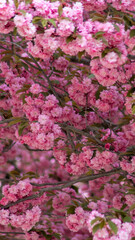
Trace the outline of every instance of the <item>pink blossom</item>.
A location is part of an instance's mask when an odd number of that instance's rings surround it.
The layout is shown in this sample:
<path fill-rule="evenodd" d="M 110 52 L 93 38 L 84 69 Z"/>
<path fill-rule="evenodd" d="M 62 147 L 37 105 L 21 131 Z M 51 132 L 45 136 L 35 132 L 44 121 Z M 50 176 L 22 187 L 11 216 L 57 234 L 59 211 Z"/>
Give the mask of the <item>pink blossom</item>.
<path fill-rule="evenodd" d="M 30 91 L 34 94 L 39 94 L 41 92 L 41 88 L 39 84 L 32 84 L 31 88 L 30 86 Z"/>

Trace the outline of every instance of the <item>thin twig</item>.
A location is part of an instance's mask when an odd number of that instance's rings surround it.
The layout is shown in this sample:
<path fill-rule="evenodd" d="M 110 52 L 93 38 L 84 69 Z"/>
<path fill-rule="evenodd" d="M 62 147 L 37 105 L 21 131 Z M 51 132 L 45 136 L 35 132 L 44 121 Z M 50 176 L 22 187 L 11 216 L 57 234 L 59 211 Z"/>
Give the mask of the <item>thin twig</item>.
<path fill-rule="evenodd" d="M 55 96 L 59 101 L 61 104 L 61 99 L 60 99 L 58 94 L 55 90 L 52 83 L 51 82 L 50 78 L 48 77 L 44 71 L 40 66 L 39 64 L 32 55 L 28 52 L 24 50 L 20 45 L 16 43 L 7 41 L 8 40 L 4 41 L 1 39 L 0 40 L 1 41 L 7 43 L 5 44 L 10 43 L 8 44 L 13 44 L 22 49 L 23 49 L 23 50 L 23 51 L 27 53 L 36 65 L 37 65 L 39 71 L 40 70 L 43 74 L 46 79 L 47 79 L 48 83 L 50 86 L 50 88 Z"/>
<path fill-rule="evenodd" d="M 76 128 L 72 126 L 65 124 L 60 124 L 61 128 L 65 129 L 66 131 L 69 130 L 73 132 L 75 132 L 79 134 L 87 137 L 92 139 L 97 142 L 100 146 L 104 147 L 104 143 L 98 139 L 86 132 L 82 130 Z"/>
<path fill-rule="evenodd" d="M 45 188 L 40 189 L 39 192 L 39 193 L 33 195 L 20 199 L 15 202 L 10 203 L 4 206 L 1 206 L 0 208 L 2 209 L 6 209 L 10 208 L 10 207 L 22 202 L 29 200 L 36 199 L 40 197 L 45 193 L 43 192 L 47 192 L 56 190 L 60 190 L 71 186 L 76 183 L 81 182 L 85 182 L 90 181 L 106 176 L 111 176 L 111 175 L 119 173 L 123 171 L 121 168 L 116 168 L 118 169 L 112 170 L 108 172 L 101 173 L 88 176 L 86 176 L 73 180 L 67 182 L 67 183 L 60 186 L 51 187 Z"/>
<path fill-rule="evenodd" d="M 0 231 L 1 234 L 26 234 L 22 232 L 8 232 Z"/>

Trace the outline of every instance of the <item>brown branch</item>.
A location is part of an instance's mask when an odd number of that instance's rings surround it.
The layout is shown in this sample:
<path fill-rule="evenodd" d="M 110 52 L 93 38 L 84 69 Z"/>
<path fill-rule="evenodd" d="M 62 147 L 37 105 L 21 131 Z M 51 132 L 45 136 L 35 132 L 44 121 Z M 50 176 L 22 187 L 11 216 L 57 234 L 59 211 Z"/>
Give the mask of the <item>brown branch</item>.
<path fill-rule="evenodd" d="M 67 132 L 67 137 L 71 146 L 73 151 L 76 152 L 75 145 L 71 135 L 69 131 L 65 131 Z"/>
<path fill-rule="evenodd" d="M 97 142 L 100 146 L 104 147 L 105 144 L 101 141 L 95 137 L 91 135 L 83 130 L 78 129 L 72 126 L 65 124 L 59 124 L 61 127 L 62 128 L 67 131 L 68 130 L 69 130 L 76 133 L 81 134 L 79 135 L 85 136 L 92 139 L 93 140 Z"/>
<path fill-rule="evenodd" d="M 6 43 L 4 44 L 10 43 L 8 44 L 13 44 L 18 47 L 22 49 L 24 52 L 28 54 L 28 55 L 33 61 L 37 66 L 38 68 L 37 69 L 41 71 L 44 76 L 47 80 L 49 85 L 50 85 L 50 89 L 51 89 L 53 93 L 60 103 L 61 103 L 61 100 L 57 92 L 56 92 L 50 79 L 46 74 L 42 68 L 40 66 L 33 56 L 28 52 L 24 50 L 25 49 L 18 44 L 13 42 L 10 42 L 6 40 L 6 41 L 2 39 L 0 39 L 0 41 Z"/>
<path fill-rule="evenodd" d="M 35 149 L 28 148 L 30 147 L 26 144 L 23 144 L 28 151 L 35 151 L 37 152 L 41 151 L 39 152 L 43 151 L 47 151 L 48 150 Z"/>
<path fill-rule="evenodd" d="M 0 231 L 1 234 L 26 234 L 22 232 L 6 232 Z"/>
<path fill-rule="evenodd" d="M 129 53 L 128 57 L 129 59 L 134 60 L 135 60 L 135 55 L 130 55 Z"/>
<path fill-rule="evenodd" d="M 39 193 L 33 195 L 20 199 L 15 202 L 7 204 L 8 205 L 2 206 L 0 208 L 2 209 L 6 209 L 10 208 L 10 207 L 22 202 L 29 200 L 36 199 L 43 195 L 44 192 L 47 192 L 57 190 L 61 190 L 65 188 L 69 187 L 76 183 L 81 182 L 85 182 L 90 181 L 106 176 L 110 176 L 114 174 L 116 174 L 122 172 L 124 172 L 120 169 L 122 168 L 118 168 L 114 170 L 112 170 L 108 172 L 101 173 L 88 176 L 81 177 L 77 179 L 69 181 L 67 183 L 60 186 L 51 187 L 45 188 L 40 189 L 39 192 Z"/>
<path fill-rule="evenodd" d="M 90 59 L 88 59 L 84 58 L 79 60 L 77 57 L 73 56 L 71 57 L 70 58 L 70 62 L 73 62 L 81 64 L 82 63 L 85 65 L 89 66 L 90 64 Z"/>
<path fill-rule="evenodd" d="M 16 120 L 15 118 L 8 118 L 10 119 L 5 119 L 0 121 L 0 124 L 9 123 Z M 17 119 L 20 120 L 21 123 L 21 119 L 23 121 L 24 120 L 28 120 L 28 119 L 23 117 L 22 119 L 21 117 Z M 15 124 L 16 124 L 16 123 L 15 122 Z"/>
<path fill-rule="evenodd" d="M 56 185 L 60 185 L 68 183 L 67 181 L 61 181 L 63 182 L 51 183 L 44 183 L 40 184 L 34 183 L 31 182 L 31 185 L 40 187 L 43 186 L 45 186 L 49 185 L 47 186 L 51 185 L 55 186 Z"/>

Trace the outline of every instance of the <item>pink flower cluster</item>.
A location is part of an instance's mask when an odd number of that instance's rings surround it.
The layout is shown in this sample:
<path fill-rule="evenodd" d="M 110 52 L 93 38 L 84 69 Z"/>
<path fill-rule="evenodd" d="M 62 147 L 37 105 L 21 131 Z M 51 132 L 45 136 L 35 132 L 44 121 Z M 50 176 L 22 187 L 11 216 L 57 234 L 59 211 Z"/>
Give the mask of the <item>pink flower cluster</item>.
<path fill-rule="evenodd" d="M 93 0 L 81 0 L 81 1 L 83 5 L 85 10 L 88 11 L 94 11 L 95 9 L 95 3 L 96 5 L 96 11 L 100 11 L 98 12 L 102 11 L 107 8 L 107 5 L 105 0 L 100 1 L 102 0 L 95 0 L 97 1 Z"/>
<path fill-rule="evenodd" d="M 6 185 L 2 188 L 2 192 L 4 196 L 0 201 L 0 204 L 5 205 L 9 202 L 11 201 L 12 202 L 16 202 L 17 200 L 22 198 L 22 197 L 30 195 L 32 191 L 32 185 L 26 180 L 22 180 L 24 181 L 18 181 L 20 182 L 16 185 L 14 184 L 10 186 L 11 185 Z"/>
<path fill-rule="evenodd" d="M 82 106 L 85 106 L 87 101 L 88 101 L 88 104 L 94 104 L 95 102 L 95 93 L 97 89 L 95 87 L 92 83 L 90 78 L 84 78 L 83 81 L 78 82 L 80 81 L 75 77 L 74 77 L 71 82 L 72 82 L 72 83 L 68 89 L 68 92 L 71 99 L 72 99 L 78 104 Z"/>
<path fill-rule="evenodd" d="M 125 160 L 124 158 L 120 163 L 121 168 L 125 171 L 126 171 L 130 174 L 134 172 L 135 170 L 135 157 L 133 157 L 130 161 L 130 162 Z"/>
<path fill-rule="evenodd" d="M 88 147 L 84 147 L 82 148 L 82 152 L 79 154 L 72 153 L 70 157 L 70 161 L 68 160 L 66 151 L 64 151 L 64 149 L 65 145 L 63 141 L 59 141 L 57 147 L 54 147 L 53 151 L 56 159 L 66 170 L 67 171 L 71 174 L 75 175 L 79 175 L 84 174 L 87 170 L 87 166 L 91 167 L 91 160 L 93 153 L 93 151 Z"/>
<path fill-rule="evenodd" d="M 124 100 L 123 95 L 118 92 L 116 87 L 114 86 L 111 87 L 107 90 L 103 90 L 100 94 L 100 99 L 97 100 L 95 105 L 97 106 L 100 111 L 105 112 L 114 111 L 112 110 L 118 111 L 118 109 L 122 109 L 124 105 Z"/>
<path fill-rule="evenodd" d="M 0 3 L 0 20 L 6 20 L 4 21 L 8 20 L 14 16 L 15 12 L 15 7 L 14 2 L 13 0 L 9 0 L 8 2 L 5 0 L 1 0 Z"/>
<path fill-rule="evenodd" d="M 117 9 L 118 10 L 124 11 L 127 10 L 134 11 L 135 10 L 134 1 L 134 0 L 127 1 L 123 0 L 119 1 L 121 0 L 107 0 L 108 3 L 112 3 L 113 7 Z"/>
<path fill-rule="evenodd" d="M 15 25 L 17 28 L 18 33 L 23 37 L 26 37 L 27 40 L 32 39 L 32 36 L 33 38 L 36 32 L 36 27 L 31 23 L 32 19 L 32 15 L 28 13 L 27 12 L 25 16 L 23 15 L 17 15 L 14 17 L 14 21 Z"/>
<path fill-rule="evenodd" d="M 80 207 L 79 207 L 75 209 L 75 214 L 71 214 L 68 216 L 67 216 L 66 220 L 66 224 L 69 229 L 74 232 L 78 232 L 80 229 L 84 227 L 85 221 L 85 214 L 84 210 Z"/>
<path fill-rule="evenodd" d="M 54 123 L 54 119 L 61 116 L 62 112 L 61 108 L 59 107 L 58 106 L 58 101 L 54 95 L 50 95 L 46 97 L 46 101 L 43 100 L 43 96 L 39 94 L 39 98 L 32 99 L 31 97 L 27 97 L 26 100 L 26 104 L 23 105 L 23 109 L 27 117 L 31 123 L 30 122 L 30 127 L 31 131 L 26 134 L 25 133 L 22 137 L 17 136 L 19 140 L 23 143 L 27 144 L 33 148 L 49 150 L 53 147 L 55 138 L 56 138 L 61 135 L 61 131 L 60 127 L 56 124 Z M 36 92 L 40 90 L 40 88 L 34 85 L 33 87 L 33 84 L 30 90 L 35 93 Z M 37 121 L 38 122 L 33 122 L 33 121 Z M 33 88 L 36 87 L 35 89 Z"/>
<path fill-rule="evenodd" d="M 27 210 L 26 213 L 21 214 L 23 215 L 10 214 L 9 210 L 0 210 L 0 221 L 2 225 L 6 225 L 11 224 L 13 227 L 20 228 L 24 231 L 29 231 L 39 220 L 41 213 L 41 211 L 39 207 L 37 205 L 35 208 L 34 206 L 31 210 Z"/>
<path fill-rule="evenodd" d="M 53 28 L 51 28 L 47 30 L 46 31 L 44 34 L 36 35 L 36 38 L 34 40 L 34 46 L 32 42 L 28 42 L 28 50 L 30 54 L 34 57 L 43 59 L 45 60 L 50 59 L 50 58 L 58 47 L 60 46 L 60 39 L 55 37 L 52 38 L 51 36 L 55 31 L 55 29 Z"/>
<path fill-rule="evenodd" d="M 114 153 L 107 151 L 105 151 L 101 153 L 97 151 L 96 154 L 96 156 L 95 157 L 91 159 L 91 168 L 96 170 L 105 169 L 107 171 L 111 170 L 113 165 L 114 167 L 117 162 L 118 165 L 118 156 Z"/>
<path fill-rule="evenodd" d="M 132 76 L 133 72 L 133 68 L 131 67 L 132 65 L 125 64 L 124 67 L 124 71 L 122 67 L 112 68 L 107 68 L 107 66 L 102 66 L 100 60 L 96 59 L 94 59 L 93 61 L 92 59 L 90 66 L 91 64 L 91 71 L 95 76 L 99 83 L 104 86 L 110 86 L 116 83 L 116 81 L 118 81 L 122 83 L 126 83 L 128 79 Z"/>
<path fill-rule="evenodd" d="M 96 240 L 100 239 L 103 240 L 110 240 L 108 239 L 115 240 L 130 240 L 134 235 L 134 228 L 132 223 L 123 223 L 118 219 L 112 219 L 111 221 L 117 225 L 118 231 L 116 235 L 114 236 L 110 236 L 110 228 L 108 224 L 103 228 L 100 230 L 99 230 L 94 234 L 93 239 Z M 92 233 L 92 229 L 94 226 L 95 225 L 99 223 L 99 221 L 95 221 L 97 222 L 93 224 L 91 224 L 91 221 L 98 217 L 102 219 L 104 219 L 104 215 L 94 210 L 94 211 L 91 212 L 87 221 L 87 224 L 89 232 Z"/>
<path fill-rule="evenodd" d="M 70 198 L 69 194 L 61 192 L 60 194 L 59 192 L 57 196 L 53 198 L 53 201 L 52 205 L 55 210 L 59 212 L 63 211 L 65 210 L 65 206 L 67 206 L 71 204 L 71 196 Z"/>
<path fill-rule="evenodd" d="M 60 57 L 54 61 L 53 64 L 53 65 L 57 70 L 62 71 L 66 70 L 69 64 L 69 63 L 64 57 Z"/>
<path fill-rule="evenodd" d="M 45 18 L 57 18 L 58 16 L 58 8 L 60 4 L 60 3 L 61 2 L 57 1 L 51 3 L 50 1 L 38 0 L 33 0 L 33 2 L 32 2 L 34 7 L 36 10 L 36 14 L 39 15 L 43 16 Z"/>

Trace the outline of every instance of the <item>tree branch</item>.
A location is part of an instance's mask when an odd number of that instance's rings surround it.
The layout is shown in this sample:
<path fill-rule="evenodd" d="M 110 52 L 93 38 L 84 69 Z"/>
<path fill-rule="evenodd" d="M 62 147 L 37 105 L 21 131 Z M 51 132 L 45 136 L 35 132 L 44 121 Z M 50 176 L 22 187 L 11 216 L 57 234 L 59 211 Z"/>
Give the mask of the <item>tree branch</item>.
<path fill-rule="evenodd" d="M 86 132 L 81 130 L 69 125 L 60 123 L 59 125 L 62 126 L 60 127 L 67 131 L 69 130 L 73 132 L 75 132 L 83 136 L 85 136 L 92 139 L 93 140 L 97 142 L 100 146 L 104 147 L 105 144 L 101 141 L 95 137 Z"/>
<path fill-rule="evenodd" d="M 42 69 L 38 63 L 35 59 L 29 52 L 25 51 L 24 50 L 19 44 L 12 42 L 6 40 L 6 41 L 2 39 L 0 39 L 0 41 L 6 43 L 7 45 L 7 43 L 16 45 L 18 47 L 22 49 L 23 49 L 24 52 L 26 52 L 37 66 L 38 67 L 38 71 L 39 69 L 47 80 L 49 85 L 50 85 L 50 89 L 51 89 L 53 93 L 60 103 L 61 103 L 61 99 L 59 97 L 58 93 L 56 92 L 50 79 L 46 74 L 43 69 Z"/>
<path fill-rule="evenodd" d="M 1 234 L 26 234 L 22 232 L 8 232 L 0 231 Z"/>
<path fill-rule="evenodd" d="M 39 193 L 33 195 L 20 199 L 15 202 L 7 204 L 8 205 L 2 206 L 0 208 L 2 209 L 6 209 L 10 208 L 10 207 L 22 202 L 29 200 L 36 199 L 40 197 L 45 193 L 43 192 L 47 192 L 55 190 L 60 190 L 71 186 L 76 183 L 81 182 L 85 182 L 90 181 L 106 176 L 111 176 L 111 175 L 119 173 L 123 171 L 121 168 L 116 168 L 118 169 L 112 170 L 108 172 L 101 173 L 88 176 L 81 177 L 77 179 L 69 181 L 67 183 L 60 186 L 51 187 L 45 188 L 40 189 L 39 192 Z"/>

